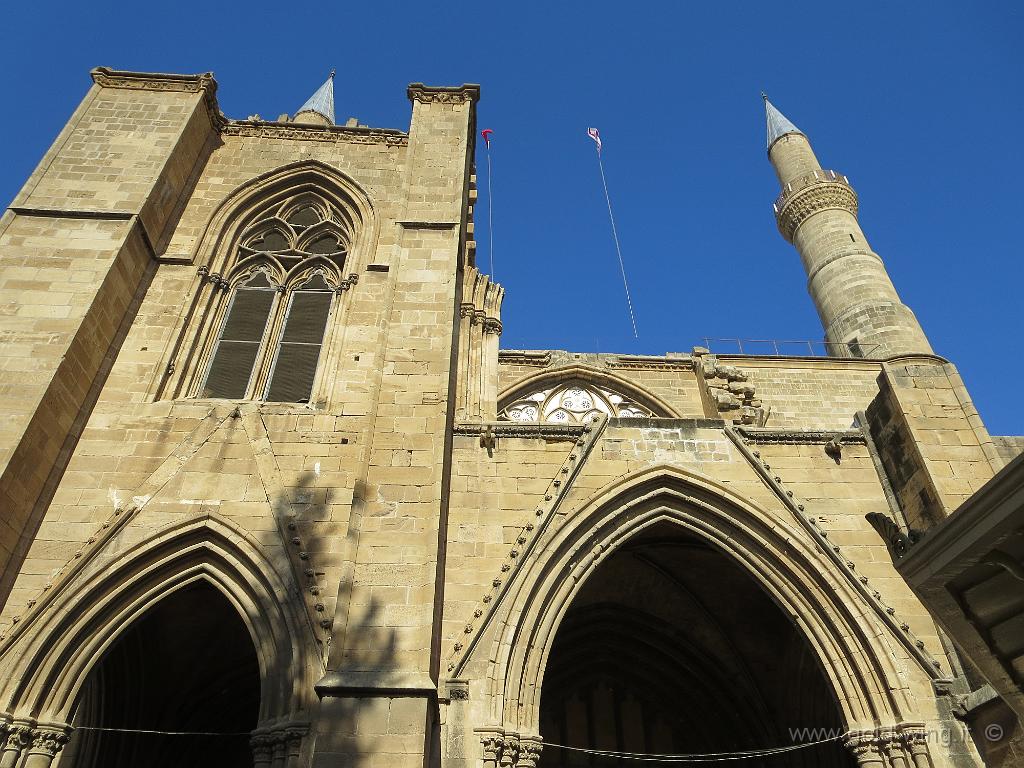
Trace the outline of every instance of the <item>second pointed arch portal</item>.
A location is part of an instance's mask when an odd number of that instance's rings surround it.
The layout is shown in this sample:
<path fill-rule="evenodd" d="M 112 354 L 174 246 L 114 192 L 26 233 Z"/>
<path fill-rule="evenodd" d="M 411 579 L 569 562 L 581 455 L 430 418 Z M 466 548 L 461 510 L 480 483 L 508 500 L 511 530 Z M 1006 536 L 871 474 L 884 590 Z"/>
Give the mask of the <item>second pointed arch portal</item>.
<path fill-rule="evenodd" d="M 858 597 L 813 544 L 770 513 L 699 476 L 664 467 L 629 477 L 540 537 L 491 616 L 489 639 L 456 673 L 471 679 L 484 678 L 486 704 L 495 732 L 523 741 L 642 753 L 719 752 L 777 746 L 812 740 L 811 734 L 833 733 L 834 742 L 792 757 L 787 765 L 844 768 L 857 764 L 842 742 L 847 733 L 918 730 L 905 664 L 880 635 L 887 631 L 858 607 Z M 546 745 L 540 757 L 540 766 L 584 765 L 580 754 Z"/>

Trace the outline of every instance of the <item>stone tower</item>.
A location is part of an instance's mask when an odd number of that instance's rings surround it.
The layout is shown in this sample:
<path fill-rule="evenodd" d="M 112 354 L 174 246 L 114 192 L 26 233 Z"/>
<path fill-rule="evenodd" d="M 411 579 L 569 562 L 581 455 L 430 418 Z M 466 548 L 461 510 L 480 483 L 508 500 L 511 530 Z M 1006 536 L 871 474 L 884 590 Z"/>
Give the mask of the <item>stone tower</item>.
<path fill-rule="evenodd" d="M 829 355 L 880 358 L 909 354 L 931 354 L 932 348 L 911 309 L 902 303 L 878 254 L 873 252 L 858 222 L 858 198 L 847 177 L 835 171 L 822 169 L 805 134 L 776 109 L 765 96 L 767 127 L 767 152 L 783 189 L 774 204 L 779 229 L 784 238 L 797 248 L 808 276 L 808 287 L 824 328 Z"/>

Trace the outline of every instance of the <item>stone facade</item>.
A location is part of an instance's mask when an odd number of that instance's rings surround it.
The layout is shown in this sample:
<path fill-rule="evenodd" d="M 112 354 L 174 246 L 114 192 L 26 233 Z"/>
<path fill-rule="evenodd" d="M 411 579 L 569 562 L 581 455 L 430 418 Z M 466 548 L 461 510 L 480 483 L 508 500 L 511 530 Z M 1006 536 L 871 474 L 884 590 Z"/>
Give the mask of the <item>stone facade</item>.
<path fill-rule="evenodd" d="M 966 723 L 952 715 L 973 684 L 953 649 L 896 571 L 867 514 L 883 514 L 902 530 L 928 528 L 973 493 L 1024 446 L 1020 438 L 989 437 L 953 365 L 935 355 L 856 225 L 853 190 L 833 178 L 784 191 L 778 221 L 804 259 L 829 338 L 848 350 L 836 357 L 724 356 L 702 349 L 659 357 L 499 349 L 502 289 L 475 267 L 473 232 L 476 87 L 408 87 L 413 112 L 408 132 L 316 121 L 228 121 L 218 111 L 213 77 L 97 71 L 93 87 L 0 223 L 4 414 L 1 427 L 0 634 L 0 766 L 83 765 L 109 747 L 86 737 L 120 727 L 89 702 L 124 692 L 108 683 L 122 637 L 199 584 L 212 586 L 252 638 L 258 674 L 243 762 L 258 766 L 532 766 L 562 764 L 542 729 L 544 682 L 548 659 L 569 658 L 556 640 L 575 603 L 629 605 L 633 571 L 620 552 L 645 558 L 665 543 L 693 549 L 751 601 L 745 637 L 735 637 L 727 594 L 702 597 L 704 627 L 732 637 L 762 689 L 778 653 L 758 641 L 758 620 L 802 649 L 809 689 L 825 691 L 827 714 L 788 725 L 835 724 L 833 762 L 793 764 L 952 768 L 983 765 Z M 295 281 L 318 273 L 333 294 L 307 402 L 270 402 L 260 395 L 279 358 L 258 356 L 243 401 L 207 397 L 204 382 L 241 285 L 261 269 L 278 291 L 265 335 L 283 334 Z M 247 256 L 242 247 L 255 223 L 313 199 L 330 211 L 345 258 Z M 803 135 L 788 135 L 770 149 L 784 186 L 819 169 Z M 639 752 L 680 751 L 685 737 L 650 733 L 606 742 Z M 705 589 L 679 559 L 668 559 L 660 576 L 695 594 Z M 603 568 L 621 568 L 627 577 L 592 595 Z M 137 669 L 163 664 L 157 646 L 142 644 Z M 626 734 L 635 710 L 623 704 L 612 718 Z M 164 730 L 226 730 L 217 719 Z M 119 752 L 145 762 L 145 741 Z M 769 728 L 759 747 L 785 746 Z"/>

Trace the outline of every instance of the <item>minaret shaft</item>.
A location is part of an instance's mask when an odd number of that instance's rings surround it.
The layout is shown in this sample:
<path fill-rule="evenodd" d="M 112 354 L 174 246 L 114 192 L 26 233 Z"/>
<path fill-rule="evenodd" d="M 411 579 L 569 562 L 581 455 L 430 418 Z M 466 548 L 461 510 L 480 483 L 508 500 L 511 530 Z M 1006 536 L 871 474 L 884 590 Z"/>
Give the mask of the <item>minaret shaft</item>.
<path fill-rule="evenodd" d="M 808 289 L 822 322 L 831 355 L 883 358 L 906 354 L 932 354 L 932 349 L 913 312 L 902 303 L 880 257 L 870 247 L 857 219 L 858 203 L 857 195 L 844 175 L 821 168 L 805 135 L 785 120 L 788 132 L 773 137 L 773 115 L 782 116 L 766 101 L 769 112 L 769 156 L 782 186 L 782 192 L 774 206 L 781 234 L 797 248 L 808 276 Z"/>

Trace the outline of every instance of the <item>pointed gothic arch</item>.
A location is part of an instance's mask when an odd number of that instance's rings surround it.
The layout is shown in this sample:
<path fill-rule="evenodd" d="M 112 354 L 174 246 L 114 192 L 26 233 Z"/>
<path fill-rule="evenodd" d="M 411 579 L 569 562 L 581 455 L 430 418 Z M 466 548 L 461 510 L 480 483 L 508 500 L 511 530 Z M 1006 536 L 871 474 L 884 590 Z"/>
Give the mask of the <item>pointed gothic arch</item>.
<path fill-rule="evenodd" d="M 910 680 L 897 655 L 898 644 L 887 642 L 887 629 L 865 612 L 858 611 L 861 600 L 824 555 L 793 526 L 715 482 L 678 468 L 662 466 L 635 473 L 609 486 L 536 543 L 537 549 L 527 557 L 489 620 L 488 642 L 468 655 L 452 674 L 486 681 L 485 705 L 495 732 L 536 740 L 539 735 L 540 695 L 551 647 L 564 615 L 585 581 L 606 558 L 647 528 L 662 522 L 677 526 L 720 551 L 744 569 L 798 628 L 817 658 L 834 693 L 844 727 L 852 732 L 894 729 L 908 733 L 921 728 L 909 690 Z"/>
<path fill-rule="evenodd" d="M 0 684 L 0 710 L 16 722 L 70 723 L 76 699 L 91 670 L 129 626 L 170 595 L 200 582 L 213 586 L 234 607 L 250 634 L 259 664 L 260 676 L 259 727 L 303 718 L 309 710 L 314 674 L 310 664 L 316 655 L 309 645 L 310 634 L 293 608 L 285 583 L 253 537 L 219 516 L 211 515 L 166 527 L 108 563 L 98 564 L 66 587 L 60 601 L 54 601 L 17 635 L 0 657 L 3 678 Z"/>
<path fill-rule="evenodd" d="M 320 161 L 310 160 L 285 165 L 240 185 L 216 207 L 205 224 L 191 257 L 198 270 L 191 289 L 191 303 L 179 322 L 167 361 L 167 372 L 154 388 L 156 398 L 203 397 L 214 352 L 225 325 L 235 285 L 255 264 L 268 263 L 284 298 L 312 267 L 318 267 L 336 293 L 322 339 L 323 359 L 308 362 L 316 376 L 302 401 L 315 402 L 324 396 L 329 371 L 340 362 L 331 353 L 347 313 L 346 295 L 375 250 L 380 228 L 375 206 L 367 192 L 347 174 Z M 259 340 L 258 354 L 251 364 L 241 398 L 263 399 L 269 396 L 272 343 L 281 330 L 286 301 L 276 301 L 271 308 L 265 337 Z M 263 243 L 269 232 L 275 236 L 274 244 Z M 213 395 L 236 398 L 237 392 Z"/>

